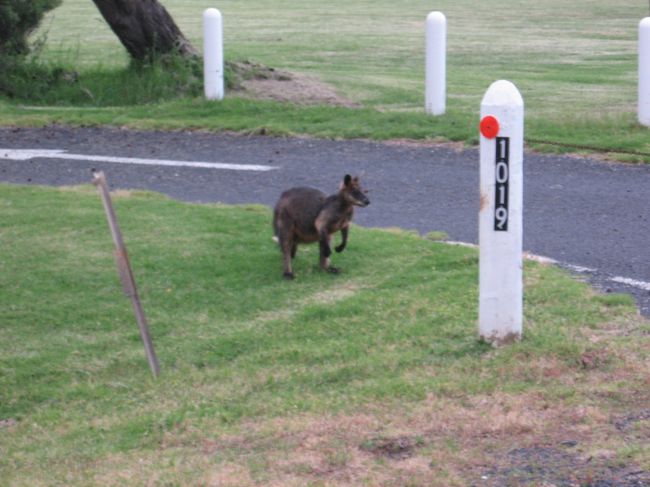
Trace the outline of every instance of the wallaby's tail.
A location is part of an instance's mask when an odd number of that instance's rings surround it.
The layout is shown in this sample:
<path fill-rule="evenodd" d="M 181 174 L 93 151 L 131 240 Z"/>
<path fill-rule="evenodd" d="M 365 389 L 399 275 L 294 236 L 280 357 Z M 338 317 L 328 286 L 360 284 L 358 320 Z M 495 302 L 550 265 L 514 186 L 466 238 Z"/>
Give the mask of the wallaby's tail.
<path fill-rule="evenodd" d="M 278 219 L 278 213 L 276 208 L 274 211 L 273 226 L 274 236 L 272 237 L 273 241 L 279 244 L 279 238 Z"/>

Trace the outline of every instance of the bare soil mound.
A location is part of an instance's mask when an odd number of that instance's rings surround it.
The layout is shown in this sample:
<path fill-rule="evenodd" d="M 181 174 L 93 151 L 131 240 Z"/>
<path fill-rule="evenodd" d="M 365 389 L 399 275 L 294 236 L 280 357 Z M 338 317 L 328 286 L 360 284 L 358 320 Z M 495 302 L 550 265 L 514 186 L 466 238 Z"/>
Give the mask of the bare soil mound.
<path fill-rule="evenodd" d="M 311 76 L 279 70 L 260 64 L 248 61 L 226 63 L 232 74 L 232 89 L 246 96 L 258 99 L 267 99 L 303 105 L 325 105 L 353 108 L 361 106 L 337 93 L 332 86 Z"/>

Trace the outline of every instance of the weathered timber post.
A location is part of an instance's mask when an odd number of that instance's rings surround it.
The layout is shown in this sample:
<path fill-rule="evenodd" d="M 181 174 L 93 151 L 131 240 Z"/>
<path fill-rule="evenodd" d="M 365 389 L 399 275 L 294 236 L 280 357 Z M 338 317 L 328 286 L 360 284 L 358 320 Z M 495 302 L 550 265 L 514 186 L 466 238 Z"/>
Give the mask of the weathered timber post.
<path fill-rule="evenodd" d="M 493 83 L 486 92 L 481 104 L 480 145 L 480 198 L 479 231 L 480 256 L 479 267 L 479 336 L 496 346 L 520 339 L 522 334 L 523 309 L 522 250 L 523 226 L 523 136 L 524 102 L 515 85 L 508 81 L 501 80 Z"/>
<path fill-rule="evenodd" d="M 115 259 L 125 295 L 131 299 L 136 319 L 144 346 L 146 355 L 153 375 L 157 377 L 160 371 L 159 365 L 149 331 L 147 322 L 137 290 L 127 252 L 112 203 L 106 179 L 103 172 L 93 172 L 93 182 L 97 187 L 100 194 L 107 218 L 110 230 L 115 246 Z"/>

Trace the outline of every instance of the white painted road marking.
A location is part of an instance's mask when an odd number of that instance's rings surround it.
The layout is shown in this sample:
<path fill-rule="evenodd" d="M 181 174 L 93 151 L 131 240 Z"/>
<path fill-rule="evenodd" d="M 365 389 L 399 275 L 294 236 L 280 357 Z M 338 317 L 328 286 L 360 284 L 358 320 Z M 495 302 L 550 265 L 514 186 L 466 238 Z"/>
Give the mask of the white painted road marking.
<path fill-rule="evenodd" d="M 650 291 L 650 283 L 633 279 L 622 277 L 614 277 L 610 279 L 615 282 L 635 287 L 643 290 Z"/>
<path fill-rule="evenodd" d="M 536 262 L 547 265 L 557 265 L 568 269 L 574 272 L 582 274 L 584 273 L 593 274 L 598 273 L 597 269 L 587 267 L 564 263 L 551 258 L 530 253 L 531 252 L 524 252 L 524 258 Z M 633 287 L 650 292 L 650 282 L 647 282 L 620 276 L 616 276 L 614 277 L 607 277 L 606 280 Z M 443 241 L 443 243 L 453 245 L 469 247 L 478 249 L 478 245 L 470 243 L 454 241 Z"/>
<path fill-rule="evenodd" d="M 236 164 L 212 162 L 199 162 L 135 158 L 74 154 L 70 154 L 63 150 L 23 149 L 0 149 L 0 159 L 17 160 L 28 160 L 36 158 L 78 160 L 96 162 L 100 162 L 162 166 L 185 167 L 216 169 L 234 170 L 243 171 L 268 171 L 278 168 L 274 166 L 242 164 Z"/>

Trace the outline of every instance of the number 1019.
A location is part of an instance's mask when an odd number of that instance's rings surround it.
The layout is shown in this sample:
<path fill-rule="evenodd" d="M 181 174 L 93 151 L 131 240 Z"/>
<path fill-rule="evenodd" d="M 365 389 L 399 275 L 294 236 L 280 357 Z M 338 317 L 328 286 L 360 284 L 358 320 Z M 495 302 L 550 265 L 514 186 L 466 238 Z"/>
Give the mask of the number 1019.
<path fill-rule="evenodd" d="M 508 208 L 509 186 L 509 137 L 496 137 L 496 143 L 495 192 L 494 231 L 508 231 Z"/>

